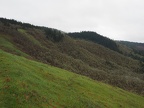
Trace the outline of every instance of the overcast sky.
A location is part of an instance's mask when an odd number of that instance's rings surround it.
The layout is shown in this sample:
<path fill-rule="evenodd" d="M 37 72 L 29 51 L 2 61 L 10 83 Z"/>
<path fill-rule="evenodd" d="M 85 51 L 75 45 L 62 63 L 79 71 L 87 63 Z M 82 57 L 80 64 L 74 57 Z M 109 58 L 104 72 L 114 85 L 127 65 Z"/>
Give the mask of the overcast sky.
<path fill-rule="evenodd" d="M 34 24 L 34 25 L 45 26 L 53 28 L 59 29 L 66 32 L 85 31 L 94 31 L 98 33 L 108 37 L 112 39 L 119 40 L 126 40 L 131 41 L 144 42 L 144 0 L 0 0 L 0 17 L 8 18 L 9 19 L 13 19 L 24 22 Z"/>

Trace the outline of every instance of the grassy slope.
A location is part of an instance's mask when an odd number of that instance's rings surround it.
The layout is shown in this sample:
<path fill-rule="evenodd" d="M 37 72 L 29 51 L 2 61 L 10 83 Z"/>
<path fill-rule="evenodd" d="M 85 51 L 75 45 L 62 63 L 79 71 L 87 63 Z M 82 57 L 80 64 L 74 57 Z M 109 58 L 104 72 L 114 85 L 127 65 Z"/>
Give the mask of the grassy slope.
<path fill-rule="evenodd" d="M 0 107 L 9 108 L 15 107 L 19 108 L 21 107 L 25 108 L 27 107 L 34 108 L 38 107 L 38 108 L 42 107 L 57 108 L 55 107 L 80 108 L 117 108 L 121 107 L 126 108 L 143 108 L 144 106 L 143 101 L 144 103 L 144 97 L 139 96 L 131 93 L 129 93 L 121 89 L 117 88 L 98 82 L 92 80 L 86 77 L 75 74 L 55 67 L 49 66 L 45 64 L 40 63 L 26 59 L 25 58 L 10 54 L 0 50 Z"/>

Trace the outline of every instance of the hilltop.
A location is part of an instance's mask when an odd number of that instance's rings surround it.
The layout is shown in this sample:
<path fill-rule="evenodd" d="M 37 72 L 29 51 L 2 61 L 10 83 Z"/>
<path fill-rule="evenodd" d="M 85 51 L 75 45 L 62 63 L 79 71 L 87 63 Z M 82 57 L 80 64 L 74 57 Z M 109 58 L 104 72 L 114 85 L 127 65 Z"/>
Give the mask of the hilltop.
<path fill-rule="evenodd" d="M 112 40 L 99 34 L 95 32 L 87 31 L 84 31 L 80 32 L 68 33 L 68 35 L 74 38 L 79 39 L 83 39 L 94 42 L 95 43 L 97 43 L 112 50 L 119 52 L 119 50 L 118 46 L 115 41 Z"/>

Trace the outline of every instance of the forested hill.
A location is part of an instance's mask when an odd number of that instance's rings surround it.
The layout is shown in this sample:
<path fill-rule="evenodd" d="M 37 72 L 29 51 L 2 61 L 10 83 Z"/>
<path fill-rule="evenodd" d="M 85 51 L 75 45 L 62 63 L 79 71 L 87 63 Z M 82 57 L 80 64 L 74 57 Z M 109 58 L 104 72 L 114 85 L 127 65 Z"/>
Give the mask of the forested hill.
<path fill-rule="evenodd" d="M 38 26 L 33 25 L 28 23 L 24 23 L 19 21 L 17 21 L 13 19 L 0 18 L 0 27 L 4 27 L 2 28 L 0 29 L 3 31 L 9 29 L 7 28 L 9 27 L 10 27 L 9 30 L 10 28 L 13 29 L 17 30 L 20 29 L 39 29 L 43 31 L 44 31 L 45 34 L 47 38 L 51 40 L 56 42 L 61 41 L 64 35 L 64 32 L 61 31 L 53 28 L 44 27 Z M 6 29 L 5 27 L 6 27 L 7 27 Z"/>
<path fill-rule="evenodd" d="M 128 55 L 133 58 L 141 61 L 144 62 L 144 43 L 133 42 L 127 41 L 118 41 L 116 42 L 127 47 L 131 49 L 132 51 L 133 52 Z"/>
<path fill-rule="evenodd" d="M 74 38 L 84 39 L 87 40 L 97 43 L 106 47 L 110 49 L 115 51 L 119 51 L 119 49 L 115 41 L 112 40 L 99 34 L 95 32 L 87 31 L 84 31 L 80 32 L 68 33 L 68 35 Z"/>
<path fill-rule="evenodd" d="M 127 46 L 131 48 L 140 52 L 141 51 L 142 52 L 143 51 L 144 53 L 144 43 L 133 42 L 125 41 L 118 41 L 118 42 Z"/>

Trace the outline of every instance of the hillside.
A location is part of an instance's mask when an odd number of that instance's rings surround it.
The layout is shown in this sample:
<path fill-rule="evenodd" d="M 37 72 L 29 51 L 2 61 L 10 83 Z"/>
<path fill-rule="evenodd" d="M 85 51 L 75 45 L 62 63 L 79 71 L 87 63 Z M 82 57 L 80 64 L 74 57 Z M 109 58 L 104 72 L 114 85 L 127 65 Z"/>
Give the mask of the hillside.
<path fill-rule="evenodd" d="M 124 55 L 128 57 L 130 57 L 137 60 L 144 61 L 144 57 L 143 59 L 144 53 L 144 44 L 142 43 L 133 42 L 123 41 L 116 41 L 103 36 L 97 33 L 90 31 L 81 31 L 83 32 L 78 32 L 68 33 L 69 36 L 76 39 L 82 39 L 84 40 L 93 42 L 99 44 L 112 50 Z"/>
<path fill-rule="evenodd" d="M 95 81 L 83 76 L 69 72 L 65 70 L 44 64 L 30 60 L 26 59 L 26 58 L 7 53 L 2 50 L 0 50 L 0 96 L 0 107 L 3 108 L 28 108 L 26 107 L 35 108 L 71 108 L 122 108 L 142 108 L 144 107 L 143 100 L 144 102 L 144 97 L 140 96 L 130 93 L 118 88 L 107 85 L 97 81 Z"/>
<path fill-rule="evenodd" d="M 116 43 L 112 40 L 97 33 L 89 31 L 82 31 L 84 32 L 79 32 L 69 33 L 67 34 L 73 38 L 80 39 L 82 39 L 94 42 L 95 43 L 97 43 L 106 47 L 112 50 L 119 52 L 119 49 Z"/>
<path fill-rule="evenodd" d="M 133 42 L 125 41 L 117 41 L 120 43 L 132 48 L 136 50 L 143 51 L 144 51 L 144 43 Z"/>
<path fill-rule="evenodd" d="M 144 75 L 143 62 L 140 61 L 136 59 L 134 59 L 111 49 L 100 44 L 89 41 L 88 41 L 81 39 L 74 39 L 69 36 L 65 33 L 61 31 L 55 29 L 44 27 L 35 26 L 30 24 L 21 23 L 14 20 L 0 19 L 0 49 L 12 54 L 24 57 L 28 59 L 33 60 L 54 66 L 71 71 L 78 74 L 87 76 L 95 80 L 110 84 L 117 87 L 142 95 L 144 95 Z M 122 50 L 125 47 L 121 47 Z M 119 46 L 117 48 L 120 50 Z M 125 54 L 125 50 L 123 50 L 124 52 Z M 107 40 L 106 38 L 105 41 Z"/>
<path fill-rule="evenodd" d="M 140 64 L 142 68 L 141 69 L 142 72 L 144 72 L 144 62 L 143 64 L 144 60 L 144 49 L 143 51 L 144 47 L 144 43 L 133 42 L 125 41 L 116 41 L 116 43 L 117 43 L 120 50 L 120 53 L 128 57 L 132 57 L 130 58 L 140 61 Z"/>

